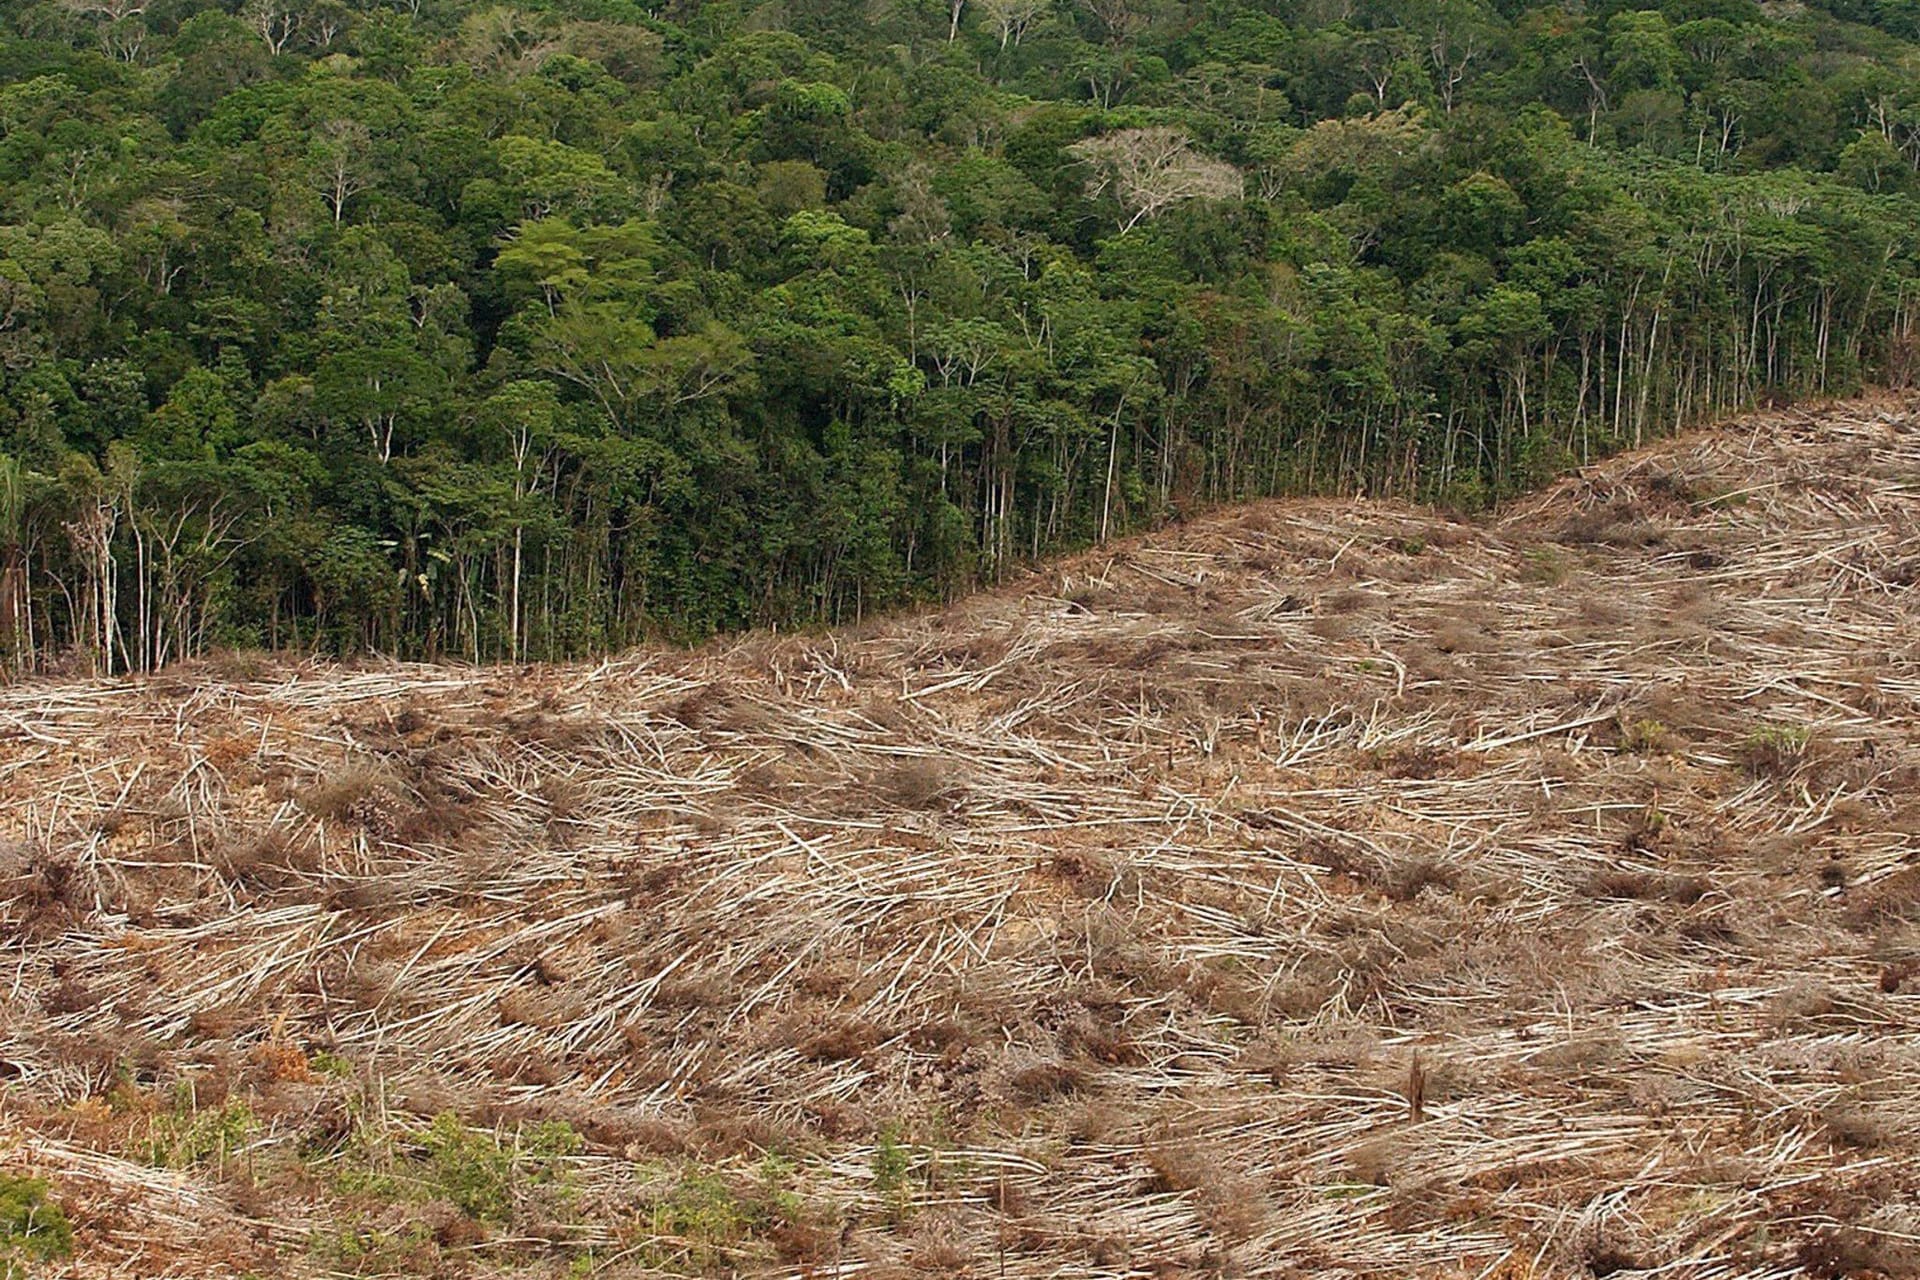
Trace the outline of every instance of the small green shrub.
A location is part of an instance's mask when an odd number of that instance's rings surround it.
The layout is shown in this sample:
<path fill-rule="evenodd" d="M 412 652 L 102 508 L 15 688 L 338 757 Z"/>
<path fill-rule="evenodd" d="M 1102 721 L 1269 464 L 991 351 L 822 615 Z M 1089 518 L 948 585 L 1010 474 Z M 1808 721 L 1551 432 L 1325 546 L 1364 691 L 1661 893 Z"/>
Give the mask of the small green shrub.
<path fill-rule="evenodd" d="M 308 1254 L 336 1270 L 356 1274 L 422 1274 L 421 1259 L 433 1256 L 435 1244 L 432 1233 L 424 1224 L 415 1223 L 396 1231 L 355 1215 L 335 1222 L 309 1235 L 307 1242 Z"/>
<path fill-rule="evenodd" d="M 531 1171 L 536 1181 L 548 1180 L 556 1171 L 555 1162 L 579 1154 L 585 1144 L 583 1137 L 566 1121 L 554 1120 L 540 1123 L 521 1131 L 517 1141 L 518 1153 L 524 1162 L 532 1162 Z"/>
<path fill-rule="evenodd" d="M 1757 775 L 1784 775 L 1792 773 L 1804 760 L 1811 740 L 1809 730 L 1798 726 L 1768 725 L 1754 731 L 1743 743 L 1742 755 L 1749 771 Z"/>
<path fill-rule="evenodd" d="M 784 1221 L 793 1221 L 803 1214 L 805 1207 L 804 1199 L 787 1185 L 798 1170 L 798 1166 L 792 1161 L 770 1150 L 760 1164 L 761 1194 L 770 1213 L 775 1217 Z"/>
<path fill-rule="evenodd" d="M 444 1111 L 422 1131 L 391 1130 L 363 1119 L 345 1145 L 320 1159 L 330 1167 L 334 1182 L 345 1192 L 405 1201 L 446 1200 L 477 1222 L 511 1222 L 517 1202 L 536 1189 L 563 1203 L 570 1195 L 565 1160 L 581 1151 L 584 1139 L 565 1121 L 547 1121 L 510 1135 L 469 1128 L 454 1113 Z"/>
<path fill-rule="evenodd" d="M 314 1053 L 309 1060 L 309 1067 L 315 1074 L 345 1080 L 353 1079 L 354 1069 L 350 1060 L 336 1053 L 326 1050 L 321 1050 Z"/>
<path fill-rule="evenodd" d="M 509 1219 L 513 1202 L 514 1166 L 513 1153 L 492 1134 L 470 1130 L 451 1112 L 437 1116 L 420 1140 L 425 1153 L 428 1179 L 452 1203 L 475 1220 L 503 1222 Z"/>
<path fill-rule="evenodd" d="M 714 1173 L 697 1171 L 685 1174 L 671 1192 L 653 1204 L 650 1222 L 651 1235 L 679 1245 L 676 1251 L 696 1265 L 706 1268 L 749 1235 L 756 1224 L 754 1211 L 736 1196 L 724 1179 Z"/>
<path fill-rule="evenodd" d="M 31 1264 L 51 1261 L 70 1256 L 73 1243 L 71 1227 L 61 1207 L 49 1197 L 49 1186 L 44 1180 L 0 1174 L 0 1280 L 25 1280 Z"/>
<path fill-rule="evenodd" d="M 1666 725 L 1655 719 L 1638 719 L 1624 726 L 1621 734 L 1622 746 L 1627 750 L 1636 754 L 1655 754 L 1669 750 L 1672 745 L 1672 735 Z"/>
<path fill-rule="evenodd" d="M 1490 509 L 1498 496 L 1482 474 L 1476 469 L 1456 472 L 1449 484 L 1433 488 L 1431 495 L 1432 503 L 1441 509 L 1465 514 L 1480 512 Z"/>
<path fill-rule="evenodd" d="M 758 1179 L 730 1178 L 717 1171 L 692 1165 L 674 1172 L 663 1169 L 662 1190 L 650 1195 L 646 1221 L 651 1238 L 642 1249 L 650 1264 L 664 1268 L 679 1266 L 709 1270 L 748 1251 L 764 1248 L 768 1242 L 816 1236 L 825 1229 L 823 1214 L 789 1186 L 799 1167 L 781 1154 L 769 1152 L 757 1168 Z"/>
<path fill-rule="evenodd" d="M 190 1086 L 184 1085 L 176 1095 L 172 1111 L 156 1116 L 150 1125 L 146 1147 L 147 1163 L 169 1169 L 184 1169 L 210 1164 L 223 1168 L 227 1160 L 242 1151 L 258 1127 L 251 1110 L 244 1101 L 230 1100 L 215 1108 L 200 1109 L 195 1105 Z"/>

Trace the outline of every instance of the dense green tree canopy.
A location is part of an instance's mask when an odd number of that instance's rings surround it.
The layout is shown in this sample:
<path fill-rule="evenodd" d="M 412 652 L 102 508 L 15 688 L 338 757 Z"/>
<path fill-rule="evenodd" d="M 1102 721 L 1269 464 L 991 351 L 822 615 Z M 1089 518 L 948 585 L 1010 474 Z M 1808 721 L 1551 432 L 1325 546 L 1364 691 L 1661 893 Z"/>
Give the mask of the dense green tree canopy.
<path fill-rule="evenodd" d="M 879 0 L 875 3 L 375 0 L 5 0 L 0 38 L 0 648 L 17 664 L 75 654 L 101 670 L 143 669 L 228 642 L 525 659 L 756 623 L 825 622 L 965 586 L 1029 558 L 1223 501 L 1274 492 L 1368 489 L 1474 505 L 1648 434 L 1761 399 L 1835 392 L 1911 372 L 1920 285 L 1920 8 L 1906 0 L 1824 0 L 1790 10 L 1728 0 L 1533 5 L 1522 0 Z"/>

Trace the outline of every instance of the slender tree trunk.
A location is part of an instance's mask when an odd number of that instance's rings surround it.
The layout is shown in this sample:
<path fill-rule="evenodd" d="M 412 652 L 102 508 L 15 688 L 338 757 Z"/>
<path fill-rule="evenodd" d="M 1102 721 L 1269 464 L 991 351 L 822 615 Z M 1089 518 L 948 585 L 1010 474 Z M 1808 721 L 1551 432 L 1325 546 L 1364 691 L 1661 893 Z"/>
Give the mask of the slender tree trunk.
<path fill-rule="evenodd" d="M 1112 508 L 1112 498 L 1117 468 L 1117 452 L 1120 412 L 1117 408 L 1110 428 L 1109 453 L 1098 540 L 1103 543 L 1108 541 Z"/>

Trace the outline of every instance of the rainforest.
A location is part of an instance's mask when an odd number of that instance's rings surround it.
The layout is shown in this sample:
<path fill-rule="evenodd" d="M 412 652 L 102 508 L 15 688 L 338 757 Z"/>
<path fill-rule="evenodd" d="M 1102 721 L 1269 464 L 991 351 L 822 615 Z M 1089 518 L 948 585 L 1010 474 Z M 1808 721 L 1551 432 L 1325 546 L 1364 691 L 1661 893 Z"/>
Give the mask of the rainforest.
<path fill-rule="evenodd" d="M 12 0 L 0 6 L 0 658 L 9 670 L 146 671 L 217 648 L 270 648 L 475 661 L 556 659 L 752 626 L 815 627 L 958 594 L 1048 556 L 1257 496 L 1318 493 L 1414 498 L 1466 513 L 1618 449 L 1742 409 L 1907 383 L 1920 346 L 1920 2 L 1904 0 L 1526 3 L 1521 0 L 829 0 L 701 3 L 270 0 Z"/>

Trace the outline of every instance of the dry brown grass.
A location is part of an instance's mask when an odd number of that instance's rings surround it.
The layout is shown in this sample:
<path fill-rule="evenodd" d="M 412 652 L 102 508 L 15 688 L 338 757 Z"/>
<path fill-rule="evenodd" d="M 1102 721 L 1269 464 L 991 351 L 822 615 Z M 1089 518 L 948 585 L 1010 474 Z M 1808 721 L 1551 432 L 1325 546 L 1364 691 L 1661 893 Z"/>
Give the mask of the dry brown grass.
<path fill-rule="evenodd" d="M 140 684 L 68 681 L 0 688 L 0 1164 L 51 1177 L 79 1232 L 74 1275 L 417 1274 L 775 1275 L 1568 1277 L 1645 1271 L 1702 1279 L 1915 1275 L 1920 1216 L 1920 616 L 1912 591 L 1920 511 L 1920 429 L 1908 405 L 1874 401 L 1757 418 L 1608 463 L 1470 525 L 1387 503 L 1273 502 L 1092 553 L 950 608 L 823 637 L 769 637 L 525 673 L 221 656 Z M 417 1157 L 426 1121 L 446 1110 L 492 1141 L 561 1120 L 584 1138 L 559 1196 L 522 1188 L 506 1221 L 339 1175 Z M 251 1117 L 233 1154 L 181 1145 L 224 1107 Z M 392 1150 L 355 1144 L 370 1124 L 407 1137 Z M 154 1133 L 194 1158 L 154 1167 Z M 346 1256 L 341 1236 L 402 1245 Z"/>

